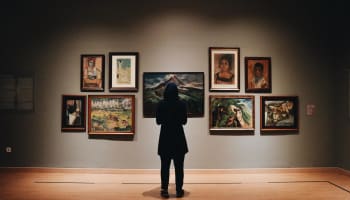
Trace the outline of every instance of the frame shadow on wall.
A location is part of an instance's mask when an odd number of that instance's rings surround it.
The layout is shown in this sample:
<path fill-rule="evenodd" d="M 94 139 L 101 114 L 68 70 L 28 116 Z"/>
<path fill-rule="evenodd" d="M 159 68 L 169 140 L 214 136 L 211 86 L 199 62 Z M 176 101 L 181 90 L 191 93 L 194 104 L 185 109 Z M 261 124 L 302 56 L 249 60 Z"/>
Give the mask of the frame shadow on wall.
<path fill-rule="evenodd" d="M 297 130 L 281 130 L 271 131 L 267 131 L 261 130 L 260 135 L 263 136 L 276 136 L 281 135 L 279 136 L 288 135 L 298 135 L 299 133 L 299 131 Z"/>
<path fill-rule="evenodd" d="M 98 140 L 98 139 L 103 140 L 107 140 L 124 141 L 133 141 L 134 139 L 134 135 L 114 135 L 110 134 L 106 135 L 100 134 L 89 134 L 88 137 L 90 139 L 94 139 Z"/>
<path fill-rule="evenodd" d="M 214 135 L 231 136 L 254 136 L 254 130 L 237 130 L 233 131 L 221 130 L 210 130 L 210 135 Z"/>

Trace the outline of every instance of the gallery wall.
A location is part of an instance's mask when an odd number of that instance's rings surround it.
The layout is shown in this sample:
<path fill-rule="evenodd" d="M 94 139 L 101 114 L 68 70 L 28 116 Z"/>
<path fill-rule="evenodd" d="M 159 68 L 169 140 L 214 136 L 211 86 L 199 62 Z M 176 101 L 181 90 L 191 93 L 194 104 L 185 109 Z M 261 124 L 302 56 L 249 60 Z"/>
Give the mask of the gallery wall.
<path fill-rule="evenodd" d="M 1 14 L 5 26 L 2 39 L 2 61 L 1 74 L 35 74 L 35 112 L 15 112 L 1 111 L 0 120 L 2 130 L 0 134 L 0 166 L 48 167 L 62 167 L 148 169 L 159 168 L 159 159 L 156 152 L 160 128 L 153 118 L 144 118 L 142 111 L 142 72 L 205 72 L 205 113 L 203 117 L 189 119 L 185 129 L 190 152 L 186 155 L 185 168 L 203 169 L 215 168 L 314 167 L 334 166 L 338 164 L 337 152 L 346 150 L 336 148 L 335 124 L 334 91 L 332 86 L 334 79 L 330 51 L 331 43 L 329 31 L 331 13 L 323 11 L 330 8 L 328 3 L 304 3 L 301 7 L 298 1 L 259 3 L 259 1 L 210 1 L 206 2 L 200 1 L 152 1 L 142 2 L 110 1 L 88 2 L 84 1 L 45 3 L 40 4 L 14 1 L 6 3 Z M 136 96 L 136 133 L 132 141 L 102 138 L 90 138 L 86 132 L 74 133 L 61 131 L 61 94 L 111 94 L 108 90 L 108 58 L 106 62 L 105 93 L 80 92 L 80 54 L 105 54 L 107 58 L 109 52 L 139 52 L 139 91 L 134 93 L 111 93 L 115 94 L 132 94 Z M 272 94 L 255 94 L 255 129 L 254 134 L 247 135 L 235 132 L 223 135 L 214 135 L 209 132 L 208 98 L 212 94 L 245 95 L 244 86 L 244 56 L 263 56 L 272 58 Z M 269 135 L 262 135 L 260 131 L 260 95 L 298 95 L 300 104 L 300 125 L 298 133 L 277 132 Z M 239 47 L 241 51 L 240 72 L 240 92 L 232 93 L 209 92 L 208 47 Z M 313 116 L 306 115 L 307 104 L 316 105 Z M 343 156 L 342 163 L 347 167 L 349 161 Z M 4 149 L 12 146 L 12 153 L 5 153 Z"/>
<path fill-rule="evenodd" d="M 334 96 L 336 100 L 335 107 L 337 111 L 336 117 L 334 118 L 335 122 L 335 129 L 337 145 L 336 151 L 338 166 L 345 169 L 350 170 L 350 161 L 349 157 L 350 147 L 350 134 L 349 136 L 350 128 L 350 61 L 349 57 L 350 55 L 350 40 L 347 38 L 350 33 L 350 29 L 346 26 L 344 26 L 350 18 L 350 17 L 346 8 L 347 3 L 345 1 L 341 1 L 336 4 L 337 12 L 334 16 L 338 19 L 334 21 L 334 24 L 332 30 L 336 30 L 334 40 L 334 58 L 332 64 L 336 66 L 335 75 L 335 79 L 334 81 L 335 85 Z"/>
<path fill-rule="evenodd" d="M 337 102 L 336 106 L 338 113 L 336 117 L 336 123 L 337 125 L 335 129 L 337 139 L 338 143 L 336 151 L 337 159 L 339 167 L 345 168 L 346 169 L 350 169 L 349 150 L 350 152 L 350 138 L 349 134 L 350 130 L 350 123 L 349 125 L 350 117 L 350 96 L 349 98 L 350 90 L 350 67 L 348 67 L 350 63 L 348 58 L 349 52 L 346 52 L 347 56 L 340 59 L 343 61 L 339 68 L 339 72 L 336 72 L 337 82 L 338 87 L 337 91 L 345 95 L 335 95 Z"/>

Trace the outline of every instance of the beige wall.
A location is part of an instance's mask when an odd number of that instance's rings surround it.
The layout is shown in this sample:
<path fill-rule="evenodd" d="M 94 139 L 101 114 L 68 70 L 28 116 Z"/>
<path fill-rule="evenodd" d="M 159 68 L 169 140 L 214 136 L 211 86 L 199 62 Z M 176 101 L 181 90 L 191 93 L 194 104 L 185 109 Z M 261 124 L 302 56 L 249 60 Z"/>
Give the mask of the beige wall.
<path fill-rule="evenodd" d="M 331 59 L 329 52 L 328 15 L 321 11 L 328 6 L 323 4 L 305 4 L 301 7 L 293 1 L 267 4 L 238 1 L 199 2 L 171 1 L 139 3 L 134 2 L 124 3 L 100 1 L 88 4 L 75 2 L 71 5 L 60 3 L 53 5 L 23 5 L 19 4 L 7 5 L 6 20 L 7 32 L 3 33 L 9 39 L 4 41 L 6 65 L 0 69 L 2 73 L 36 73 L 36 109 L 34 113 L 3 113 L 0 119 L 4 131 L 1 131 L 1 165 L 6 166 L 133 168 L 159 168 L 159 161 L 156 151 L 160 127 L 155 125 L 155 119 L 142 117 L 142 72 L 167 72 L 171 71 L 188 72 L 205 72 L 205 115 L 201 118 L 190 118 L 185 128 L 190 151 L 186 158 L 185 168 L 239 168 L 336 166 L 333 108 L 332 74 Z M 265 56 L 272 57 L 272 95 L 298 95 L 300 103 L 300 130 L 298 134 L 287 134 L 263 136 L 260 133 L 260 94 L 255 94 L 255 135 L 210 135 L 208 128 L 208 95 L 221 93 L 210 93 L 208 87 L 208 47 L 240 47 L 241 51 L 240 73 L 241 81 L 241 92 L 232 94 L 244 95 L 244 56 Z M 136 97 L 136 133 L 133 141 L 124 141 L 100 139 L 89 139 L 87 133 L 62 133 L 60 129 L 61 94 L 97 94 L 80 92 L 80 55 L 90 53 L 106 54 L 106 88 L 104 94 L 108 94 L 108 52 L 127 52 L 136 50 L 140 55 L 139 92 L 133 93 Z M 316 104 L 316 113 L 312 116 L 306 116 L 306 104 Z M 2 150 L 7 146 L 13 147 L 13 153 L 5 154 Z"/>

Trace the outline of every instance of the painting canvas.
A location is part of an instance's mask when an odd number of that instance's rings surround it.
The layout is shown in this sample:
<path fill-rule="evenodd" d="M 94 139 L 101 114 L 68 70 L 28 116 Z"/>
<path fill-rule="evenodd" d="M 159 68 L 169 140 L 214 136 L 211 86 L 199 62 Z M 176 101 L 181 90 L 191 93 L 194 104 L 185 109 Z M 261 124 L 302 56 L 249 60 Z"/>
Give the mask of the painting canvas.
<path fill-rule="evenodd" d="M 64 132 L 76 132 L 80 131 L 84 132 L 86 129 L 85 123 L 86 117 L 85 119 L 86 113 L 85 115 L 86 105 L 86 96 L 80 95 L 62 95 L 62 110 L 61 131 Z"/>
<path fill-rule="evenodd" d="M 104 55 L 81 55 L 81 91 L 104 91 L 104 59 L 105 59 Z"/>
<path fill-rule="evenodd" d="M 240 49 L 238 48 L 209 47 L 209 66 L 210 81 L 209 87 L 210 91 L 239 91 L 240 77 Z"/>
<path fill-rule="evenodd" d="M 298 111 L 299 107 L 298 102 L 298 96 L 261 96 L 261 131 L 288 130 L 297 131 L 299 126 L 299 120 Z"/>
<path fill-rule="evenodd" d="M 246 57 L 245 60 L 245 80 L 246 92 L 264 93 L 268 93 L 271 92 L 271 58 L 269 57 Z"/>
<path fill-rule="evenodd" d="M 210 130 L 254 130 L 255 125 L 254 124 L 254 96 L 243 96 L 225 95 L 219 96 L 221 95 L 211 95 L 209 98 L 210 109 L 209 114 L 210 114 L 209 118 Z"/>
<path fill-rule="evenodd" d="M 204 115 L 204 72 L 145 72 L 143 75 L 143 113 L 144 117 L 155 117 L 156 107 L 159 101 L 163 99 L 163 93 L 167 83 L 172 82 L 178 86 L 180 99 L 186 102 L 188 111 L 188 117 L 200 117 Z"/>
<path fill-rule="evenodd" d="M 88 112 L 89 110 L 88 118 L 89 134 L 134 134 L 135 128 L 135 95 L 89 95 L 88 100 Z"/>
<path fill-rule="evenodd" d="M 126 53 L 128 52 L 123 52 L 119 53 L 110 53 L 109 56 L 109 63 L 110 67 L 109 69 L 110 75 L 109 77 L 110 91 L 137 91 L 138 89 L 138 78 L 137 80 L 138 74 L 138 53 L 134 52 Z"/>

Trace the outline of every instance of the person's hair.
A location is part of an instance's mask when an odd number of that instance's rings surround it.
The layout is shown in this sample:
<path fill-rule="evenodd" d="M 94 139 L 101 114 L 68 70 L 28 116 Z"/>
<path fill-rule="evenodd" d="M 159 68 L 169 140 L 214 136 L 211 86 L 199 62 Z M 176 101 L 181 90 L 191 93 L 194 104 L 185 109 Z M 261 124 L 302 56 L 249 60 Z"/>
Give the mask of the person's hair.
<path fill-rule="evenodd" d="M 171 82 L 167 84 L 165 89 L 164 92 L 164 100 L 169 101 L 178 100 L 179 98 L 178 89 L 176 84 Z"/>
<path fill-rule="evenodd" d="M 220 64 L 222 60 L 227 60 L 229 65 L 229 68 L 232 69 L 232 55 L 228 54 L 224 54 L 220 57 L 219 61 L 219 65 Z"/>
<path fill-rule="evenodd" d="M 258 62 L 256 63 L 255 63 L 254 67 L 254 71 L 258 68 L 260 68 L 262 72 L 264 69 L 264 67 L 262 63 Z"/>
<path fill-rule="evenodd" d="M 251 117 L 248 111 L 247 105 L 240 103 L 236 103 L 235 106 L 239 108 L 242 113 L 242 117 L 245 122 L 250 124 Z"/>

